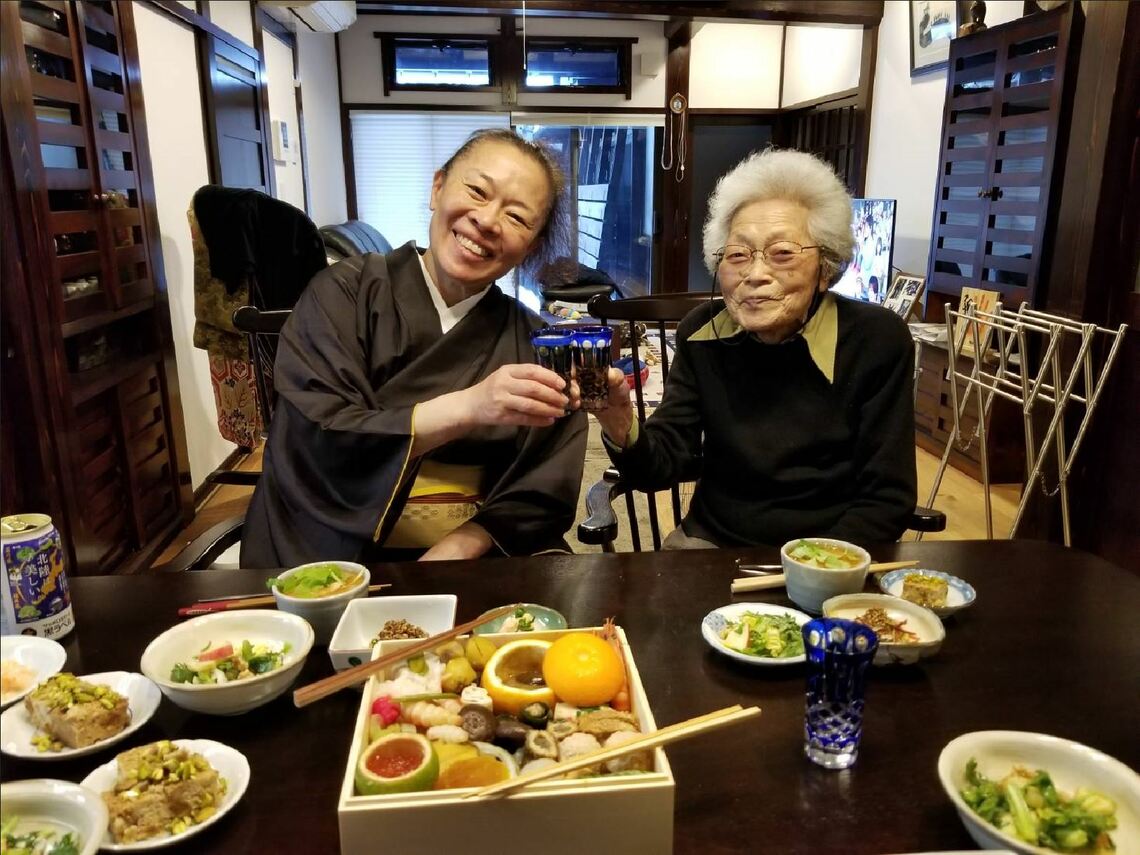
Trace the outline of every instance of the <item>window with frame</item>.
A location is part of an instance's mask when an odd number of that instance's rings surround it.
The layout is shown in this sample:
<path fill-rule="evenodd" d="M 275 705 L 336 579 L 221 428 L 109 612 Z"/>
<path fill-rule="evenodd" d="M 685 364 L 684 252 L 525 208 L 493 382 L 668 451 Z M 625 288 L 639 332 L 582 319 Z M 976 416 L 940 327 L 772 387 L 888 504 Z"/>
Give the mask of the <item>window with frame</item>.
<path fill-rule="evenodd" d="M 632 45 L 635 39 L 566 39 L 532 38 L 526 42 L 525 72 L 522 88 L 528 91 L 598 93 L 624 94 L 627 99 L 631 97 L 631 77 Z"/>
<path fill-rule="evenodd" d="M 499 75 L 497 71 L 497 40 L 490 36 L 456 36 L 377 33 L 381 46 L 385 96 L 393 91 L 491 91 L 499 87 Z"/>

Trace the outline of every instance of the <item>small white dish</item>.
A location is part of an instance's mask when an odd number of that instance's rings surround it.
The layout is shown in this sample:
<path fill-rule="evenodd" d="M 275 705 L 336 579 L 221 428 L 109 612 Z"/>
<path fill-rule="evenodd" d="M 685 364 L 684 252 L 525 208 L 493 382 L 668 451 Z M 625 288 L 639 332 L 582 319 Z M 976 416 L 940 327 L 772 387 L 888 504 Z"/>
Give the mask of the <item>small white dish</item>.
<path fill-rule="evenodd" d="M 882 608 L 891 621 L 905 621 L 905 629 L 917 635 L 919 640 L 912 642 L 888 642 L 881 638 L 872 663 L 879 666 L 892 665 L 909 665 L 935 654 L 940 648 L 945 636 L 945 630 L 939 618 L 930 610 L 901 599 L 881 594 L 847 594 L 830 598 L 823 603 L 823 616 L 854 620 L 871 608 Z"/>
<path fill-rule="evenodd" d="M 890 595 L 901 599 L 904 581 L 906 576 L 913 574 L 944 579 L 948 584 L 946 605 L 930 609 L 941 618 L 949 616 L 973 604 L 976 599 L 976 591 L 969 583 L 955 576 L 939 571 L 924 569 L 905 569 L 887 572 L 878 578 L 878 585 L 884 594 Z"/>
<path fill-rule="evenodd" d="M 866 550 L 850 542 L 827 538 L 809 537 L 796 539 L 783 544 L 780 555 L 785 577 L 785 586 L 788 596 L 797 606 L 813 615 L 820 615 L 824 600 L 837 595 L 855 593 L 863 589 L 871 557 Z M 858 557 L 859 562 L 856 566 L 848 568 L 823 568 L 792 558 L 790 554 L 803 542 L 824 547 L 838 547 Z"/>
<path fill-rule="evenodd" d="M 372 659 L 372 640 L 383 627 L 386 621 L 403 619 L 420 628 L 430 637 L 454 628 L 457 598 L 453 593 L 411 596 L 384 596 L 350 601 L 329 643 L 329 656 L 335 670 L 341 671 Z"/>
<path fill-rule="evenodd" d="M 702 635 L 706 642 L 716 651 L 739 661 L 758 666 L 782 666 L 805 662 L 805 654 L 788 657 L 763 657 L 746 654 L 726 646 L 720 636 L 720 632 L 730 623 L 738 620 L 746 612 L 771 615 L 787 615 L 794 618 L 798 626 L 802 627 L 811 620 L 810 616 L 798 610 L 782 606 L 763 603 L 733 603 L 713 610 L 704 617 L 701 625 Z"/>
<path fill-rule="evenodd" d="M 66 652 L 58 642 L 37 636 L 10 635 L 0 637 L 0 660 L 13 661 L 33 672 L 34 676 L 24 689 L 0 696 L 0 708 L 6 707 L 21 699 L 41 682 L 61 670 L 66 660 Z"/>
<path fill-rule="evenodd" d="M 151 641 L 142 654 L 140 671 L 155 683 L 164 695 L 177 705 L 191 711 L 215 715 L 238 715 L 269 702 L 285 692 L 297 677 L 314 642 L 313 630 L 305 619 L 280 611 L 250 609 L 218 612 L 193 618 L 170 628 Z M 236 645 L 246 640 L 252 643 L 286 643 L 290 646 L 279 668 L 253 677 L 222 684 L 202 684 L 176 683 L 170 679 L 172 667 L 211 645 L 228 643 Z"/>
<path fill-rule="evenodd" d="M 104 825 L 104 834 L 100 847 L 101 851 L 118 852 L 133 852 L 167 847 L 194 835 L 214 824 L 227 814 L 243 796 L 249 784 L 250 770 L 247 758 L 240 752 L 224 744 L 212 740 L 177 739 L 172 744 L 203 756 L 226 782 L 226 791 L 214 814 L 201 823 L 193 825 L 177 835 L 167 834 L 132 843 L 114 844 L 107 824 Z M 117 758 L 97 767 L 81 782 L 82 786 L 100 794 L 113 791 L 117 776 Z"/>
<path fill-rule="evenodd" d="M 78 855 L 95 855 L 109 822 L 108 811 L 100 795 L 87 788 L 65 781 L 49 779 L 31 779 L 0 785 L 0 798 L 5 816 L 19 816 L 21 821 L 16 830 L 22 832 L 47 827 L 61 835 L 71 833 L 77 845 Z"/>
<path fill-rule="evenodd" d="M 1054 851 L 1029 844 L 1001 831 L 978 815 L 967 805 L 959 792 L 966 786 L 965 767 L 970 758 L 976 759 L 979 772 L 992 780 L 1000 781 L 1017 765 L 1048 772 L 1057 790 L 1071 796 L 1080 786 L 1096 790 L 1116 802 L 1118 827 L 1110 833 L 1118 853 L 1140 853 L 1140 775 L 1119 761 L 1097 750 L 1069 740 L 1042 734 L 1014 731 L 980 731 L 961 735 L 947 744 L 940 754 L 937 766 L 940 782 L 957 810 L 967 831 L 980 847 L 987 850 L 1004 849 L 1027 855 L 1055 855 Z"/>
<path fill-rule="evenodd" d="M 272 588 L 278 610 L 296 615 L 308 621 L 313 628 L 316 644 L 323 645 L 328 644 L 348 604 L 355 599 L 367 596 L 371 573 L 364 565 L 340 560 L 326 560 L 301 565 L 279 574 L 276 578 L 280 580 L 286 579 L 306 569 L 334 565 L 344 574 L 360 574 L 360 580 L 351 588 L 333 595 L 318 597 L 298 597 L 285 594 L 276 586 Z"/>
<path fill-rule="evenodd" d="M 63 748 L 58 751 L 41 752 L 32 743 L 32 739 L 40 733 L 31 720 L 23 704 L 10 708 L 0 718 L 0 751 L 11 756 L 27 759 L 48 761 L 70 759 L 94 753 L 121 741 L 139 729 L 152 718 L 161 700 L 161 693 L 154 683 L 141 674 L 118 671 L 84 675 L 79 678 L 91 684 L 107 686 L 127 698 L 130 712 L 130 722 L 125 729 L 110 737 L 83 748 Z"/>

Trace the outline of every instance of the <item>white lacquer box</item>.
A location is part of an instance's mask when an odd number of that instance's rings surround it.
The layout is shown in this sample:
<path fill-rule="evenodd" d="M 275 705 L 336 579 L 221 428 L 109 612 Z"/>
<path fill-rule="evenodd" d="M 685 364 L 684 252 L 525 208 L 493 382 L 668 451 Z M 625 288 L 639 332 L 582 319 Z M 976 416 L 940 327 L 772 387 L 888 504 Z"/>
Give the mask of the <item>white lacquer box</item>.
<path fill-rule="evenodd" d="M 586 851 L 615 855 L 668 855 L 673 849 L 674 780 L 663 749 L 654 750 L 654 771 L 642 774 L 538 782 L 505 797 L 482 799 L 462 799 L 469 790 L 460 789 L 377 796 L 354 795 L 354 767 L 366 743 L 375 679 L 371 679 L 364 689 L 338 803 L 341 855 L 362 855 L 379 852 L 418 855 L 461 852 L 465 855 L 502 855 L 509 852 L 531 852 L 546 855 L 580 855 Z M 644 732 L 657 728 L 624 632 L 619 628 L 618 635 L 626 663 L 632 707 Z M 554 640 L 569 632 L 593 629 L 567 630 L 482 636 L 499 645 L 522 637 Z M 373 656 L 383 655 L 412 642 L 392 641 L 378 643 Z"/>

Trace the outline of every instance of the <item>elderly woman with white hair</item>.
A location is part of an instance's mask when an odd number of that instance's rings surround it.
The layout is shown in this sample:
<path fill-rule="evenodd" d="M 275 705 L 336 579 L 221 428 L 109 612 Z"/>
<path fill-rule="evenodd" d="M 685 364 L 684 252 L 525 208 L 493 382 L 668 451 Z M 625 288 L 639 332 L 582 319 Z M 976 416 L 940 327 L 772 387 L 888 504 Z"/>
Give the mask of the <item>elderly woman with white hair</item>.
<path fill-rule="evenodd" d="M 609 408 L 597 413 L 609 454 L 625 478 L 640 490 L 659 490 L 677 482 L 699 457 L 701 475 L 682 525 L 666 539 L 665 548 L 703 548 L 749 545 L 778 545 L 799 536 L 827 536 L 857 542 L 895 541 L 905 529 L 916 500 L 912 389 L 913 345 L 905 324 L 890 311 L 829 293 L 853 255 L 850 198 L 829 165 L 808 153 L 769 149 L 749 156 L 720 179 L 711 198 L 703 235 L 708 268 L 720 284 L 725 306 L 711 302 L 689 314 L 678 327 L 676 353 L 660 407 L 639 427 L 621 371 L 610 369 Z"/>

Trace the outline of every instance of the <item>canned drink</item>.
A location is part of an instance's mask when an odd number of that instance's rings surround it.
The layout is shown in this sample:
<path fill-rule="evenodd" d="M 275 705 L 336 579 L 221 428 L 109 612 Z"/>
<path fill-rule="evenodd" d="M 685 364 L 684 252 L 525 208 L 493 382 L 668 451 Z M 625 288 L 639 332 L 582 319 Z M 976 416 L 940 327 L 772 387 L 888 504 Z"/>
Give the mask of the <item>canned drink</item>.
<path fill-rule="evenodd" d="M 23 514 L 0 518 L 0 548 L 5 576 L 0 584 L 2 603 L 0 610 L 0 635 L 21 634 L 57 639 L 74 629 L 74 621 L 67 580 L 61 538 L 50 517 L 43 514 Z"/>

